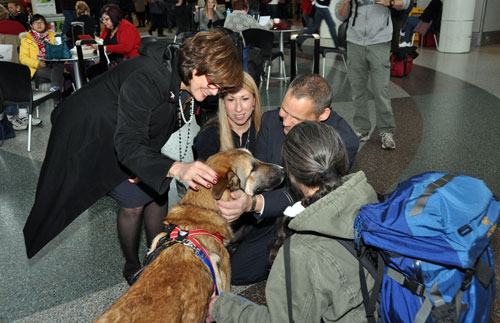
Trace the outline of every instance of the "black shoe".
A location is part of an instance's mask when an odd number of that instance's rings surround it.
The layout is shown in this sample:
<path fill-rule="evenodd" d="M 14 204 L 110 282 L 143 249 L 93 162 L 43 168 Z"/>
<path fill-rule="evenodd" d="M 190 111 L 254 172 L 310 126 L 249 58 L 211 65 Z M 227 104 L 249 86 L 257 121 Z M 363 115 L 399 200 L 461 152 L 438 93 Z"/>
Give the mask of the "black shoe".
<path fill-rule="evenodd" d="M 149 35 L 152 35 L 152 31 L 150 30 L 148 30 Z"/>
<path fill-rule="evenodd" d="M 129 285 L 130 286 L 135 282 L 134 275 L 141 269 L 140 265 L 126 263 L 124 266 L 123 270 L 122 272 L 123 276 Z"/>

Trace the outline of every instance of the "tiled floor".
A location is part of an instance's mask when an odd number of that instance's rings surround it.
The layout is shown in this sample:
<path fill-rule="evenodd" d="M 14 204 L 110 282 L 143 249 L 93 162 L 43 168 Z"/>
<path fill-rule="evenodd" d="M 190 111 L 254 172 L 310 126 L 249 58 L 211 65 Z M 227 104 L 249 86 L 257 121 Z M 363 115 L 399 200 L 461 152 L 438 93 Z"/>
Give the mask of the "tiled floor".
<path fill-rule="evenodd" d="M 33 152 L 26 152 L 26 132 L 17 132 L 18 137 L 5 141 L 0 151 L 0 322 L 90 322 L 106 309 L 127 287 L 121 276 L 122 257 L 116 235 L 115 214 L 117 207 L 113 200 L 105 197 L 88 210 L 31 260 L 26 259 L 22 230 L 33 201 L 39 169 L 44 156 L 50 126 L 49 115 L 52 107 L 49 103 L 40 109 L 44 124 L 33 131 Z M 422 48 L 411 75 L 404 78 L 392 78 L 390 91 L 398 129 L 395 136 L 398 145 L 396 151 L 382 151 L 376 131 L 360 151 L 354 168 L 366 171 L 371 183 L 381 192 L 388 190 L 400 180 L 425 171 L 436 170 L 463 173 L 482 178 L 496 195 L 500 197 L 500 146 L 500 46 L 473 48 L 468 54 L 442 54 L 433 49 Z M 330 56 L 327 60 L 327 78 L 335 92 L 334 109 L 348 121 L 352 122 L 352 105 L 349 86 L 342 61 Z M 261 90 L 262 100 L 266 110 L 279 106 L 287 86 L 281 81 L 272 81 L 268 92 Z M 299 58 L 299 72 L 310 71 L 311 48 L 305 47 L 305 52 Z M 246 289 L 245 295 L 262 302 L 263 283 Z M 494 321 L 500 321 L 500 312 L 497 308 L 492 315 Z M 494 247 L 499 252 L 500 246 L 496 237 Z M 500 262 L 496 255 L 497 273 Z"/>

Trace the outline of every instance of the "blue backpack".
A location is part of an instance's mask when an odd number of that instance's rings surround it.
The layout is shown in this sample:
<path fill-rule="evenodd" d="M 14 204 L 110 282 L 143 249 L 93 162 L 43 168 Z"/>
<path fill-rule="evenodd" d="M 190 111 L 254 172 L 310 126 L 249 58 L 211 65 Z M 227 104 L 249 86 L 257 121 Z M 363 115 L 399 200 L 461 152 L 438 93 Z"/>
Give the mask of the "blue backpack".
<path fill-rule="evenodd" d="M 365 307 L 369 321 L 374 321 L 375 303 L 380 302 L 380 314 L 383 322 L 487 322 L 495 296 L 494 262 L 490 242 L 496 230 L 500 214 L 500 204 L 481 180 L 462 175 L 430 172 L 418 175 L 400 183 L 397 189 L 382 203 L 367 205 L 361 208 L 354 226 L 355 242 L 360 265 L 370 270 L 366 255 L 371 253 L 372 265 L 371 273 L 375 276 L 375 284 L 371 296 L 367 290 L 364 275 L 360 275 Z"/>

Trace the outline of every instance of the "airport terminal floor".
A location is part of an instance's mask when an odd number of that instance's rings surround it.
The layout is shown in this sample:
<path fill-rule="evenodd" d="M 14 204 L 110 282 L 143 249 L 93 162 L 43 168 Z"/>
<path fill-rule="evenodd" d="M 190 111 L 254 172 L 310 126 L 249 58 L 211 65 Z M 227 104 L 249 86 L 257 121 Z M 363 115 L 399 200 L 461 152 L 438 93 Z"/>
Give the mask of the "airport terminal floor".
<path fill-rule="evenodd" d="M 90 322 L 97 317 L 128 288 L 121 274 L 123 260 L 116 232 L 116 216 L 117 206 L 111 198 L 104 197 L 77 219 L 33 258 L 28 260 L 25 251 L 22 230 L 33 202 L 38 177 L 50 130 L 50 113 L 53 106 L 49 103 L 40 108 L 43 125 L 33 129 L 32 152 L 26 152 L 27 131 L 18 131 L 14 139 L 6 140 L 0 150 L 0 322 Z M 500 196 L 500 45 L 474 48 L 467 54 L 447 54 L 438 52 L 435 48 L 418 48 L 420 55 L 416 60 L 411 74 L 403 78 L 391 78 L 390 91 L 397 128 L 395 135 L 397 147 L 392 151 L 381 150 L 377 129 L 372 132 L 371 139 L 360 148 L 354 168 L 365 172 L 370 183 L 380 192 L 387 192 L 403 179 L 426 171 L 440 171 L 462 173 L 483 179 L 496 196 Z M 333 108 L 351 124 L 353 114 L 350 87 L 342 61 L 333 55 L 327 57 L 326 77 L 335 92 Z M 287 85 L 280 80 L 271 80 L 269 91 L 260 89 L 265 110 L 279 107 Z M 263 302 L 263 283 L 233 289 L 256 302 Z M 298 59 L 299 73 L 310 72 L 312 65 L 312 47 L 306 44 Z M 497 234 L 493 242 L 496 255 L 497 287 L 500 276 L 500 243 Z M 500 311 L 498 303 L 491 315 L 493 321 L 500 322 Z M 369 101 L 373 117 L 373 101 Z"/>

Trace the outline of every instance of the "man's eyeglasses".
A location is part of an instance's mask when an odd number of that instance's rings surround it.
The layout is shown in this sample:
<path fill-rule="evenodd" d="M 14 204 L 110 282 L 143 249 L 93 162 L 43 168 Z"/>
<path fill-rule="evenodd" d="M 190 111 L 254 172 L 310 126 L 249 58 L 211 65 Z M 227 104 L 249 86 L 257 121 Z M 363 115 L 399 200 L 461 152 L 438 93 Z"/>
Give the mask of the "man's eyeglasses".
<path fill-rule="evenodd" d="M 42 21 L 36 21 L 31 24 L 35 25 L 41 25 L 46 24 Z"/>
<path fill-rule="evenodd" d="M 221 87 L 215 83 L 211 80 L 205 75 L 207 82 L 207 87 L 210 89 L 215 90 L 217 89 L 218 91 Z"/>

